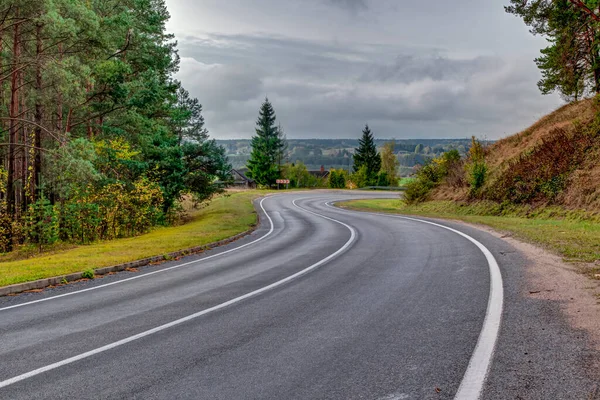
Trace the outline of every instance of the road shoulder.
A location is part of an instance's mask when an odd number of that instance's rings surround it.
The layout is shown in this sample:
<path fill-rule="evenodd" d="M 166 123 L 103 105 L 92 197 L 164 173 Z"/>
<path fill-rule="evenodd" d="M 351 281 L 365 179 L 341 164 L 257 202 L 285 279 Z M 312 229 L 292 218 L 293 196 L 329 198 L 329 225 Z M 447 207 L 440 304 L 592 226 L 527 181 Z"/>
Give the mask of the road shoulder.
<path fill-rule="evenodd" d="M 529 244 L 486 226 L 450 219 L 440 219 L 410 215 L 414 217 L 446 225 L 470 235 L 485 245 L 496 257 L 502 272 L 504 284 L 504 308 L 501 329 L 491 369 L 482 395 L 482 399 L 600 399 L 600 306 L 598 302 L 598 283 L 579 271 L 576 265 L 563 262 L 562 258 L 534 245 Z"/>
<path fill-rule="evenodd" d="M 453 220 L 452 224 L 477 236 L 497 255 L 505 283 L 505 306 L 501 331 L 494 359 L 482 399 L 600 399 L 600 308 L 596 295 L 598 285 L 586 276 L 578 272 L 575 266 L 564 262 L 562 258 L 534 245 L 523 242 L 488 227 Z"/>
<path fill-rule="evenodd" d="M 496 231 L 490 227 L 453 220 L 444 222 L 466 232 L 482 241 L 498 258 L 505 285 L 505 305 L 501 330 L 494 359 L 482 398 L 495 400 L 512 399 L 600 399 L 600 307 L 597 296 L 598 284 L 579 271 L 576 265 L 564 262 L 561 257 L 541 248 L 514 238 L 507 233 Z"/>

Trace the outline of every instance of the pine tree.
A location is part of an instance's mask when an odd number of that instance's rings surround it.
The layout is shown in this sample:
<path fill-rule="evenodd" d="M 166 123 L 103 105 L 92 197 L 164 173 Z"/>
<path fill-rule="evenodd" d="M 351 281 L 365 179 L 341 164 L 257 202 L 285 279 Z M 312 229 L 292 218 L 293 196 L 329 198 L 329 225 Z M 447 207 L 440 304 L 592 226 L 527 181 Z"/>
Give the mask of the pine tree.
<path fill-rule="evenodd" d="M 525 23 L 530 26 L 532 34 L 546 37 L 550 44 L 535 61 L 542 74 L 542 79 L 537 83 L 542 93 L 546 94 L 557 91 L 567 100 L 577 100 L 589 93 L 600 93 L 600 36 L 598 32 L 600 24 L 600 15 L 596 14 L 598 7 L 597 0 L 592 1 L 568 0 L 535 0 L 529 1 L 511 0 L 511 5 L 505 7 L 506 12 L 522 17 Z"/>
<path fill-rule="evenodd" d="M 280 175 L 280 162 L 286 147 L 285 139 L 280 128 L 275 125 L 276 117 L 272 104 L 266 98 L 261 107 L 256 125 L 256 135 L 252 137 L 251 145 L 252 151 L 247 166 L 249 170 L 248 175 L 256 181 L 259 185 L 268 186 L 274 184 Z"/>
<path fill-rule="evenodd" d="M 200 199 L 207 199 L 219 189 L 217 179 L 225 176 L 230 169 L 224 149 L 208 138 L 200 103 L 189 95 L 174 78 L 179 62 L 174 37 L 165 31 L 169 16 L 164 0 L 12 0 L 0 9 L 0 145 L 0 251 L 10 251 L 12 241 L 41 241 L 36 234 L 28 234 L 29 238 L 19 237 L 23 223 L 35 207 L 48 201 L 61 212 L 61 240 L 71 240 L 79 218 L 70 218 L 68 212 L 83 216 L 80 204 L 101 207 L 123 198 L 135 197 L 138 205 L 150 198 L 161 203 L 162 209 L 136 207 L 136 211 L 145 212 L 148 221 L 159 222 L 185 193 L 192 193 Z M 86 222 L 91 231 L 76 240 L 116 237 L 121 228 L 108 221 L 111 216 L 104 212 L 102 224 L 113 226 L 112 232 L 96 230 L 93 220 Z M 144 224 L 124 222 L 127 235 L 146 229 Z M 39 219 L 39 212 L 32 217 Z"/>
<path fill-rule="evenodd" d="M 355 149 L 354 160 L 354 172 L 356 173 L 360 171 L 361 167 L 365 166 L 366 172 L 367 184 L 376 184 L 377 175 L 381 168 L 381 157 L 377 150 L 374 140 L 374 137 L 368 125 L 366 125 L 363 131 L 362 137 L 359 141 L 359 147 Z"/>

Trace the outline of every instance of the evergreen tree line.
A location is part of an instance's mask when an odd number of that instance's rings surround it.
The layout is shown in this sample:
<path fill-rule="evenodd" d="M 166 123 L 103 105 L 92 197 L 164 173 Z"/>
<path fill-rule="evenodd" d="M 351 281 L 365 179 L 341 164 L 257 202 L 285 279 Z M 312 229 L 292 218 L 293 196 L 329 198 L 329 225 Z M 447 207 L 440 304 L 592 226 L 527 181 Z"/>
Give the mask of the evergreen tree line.
<path fill-rule="evenodd" d="M 184 194 L 192 194 L 200 200 L 208 199 L 220 190 L 217 179 L 224 179 L 229 169 L 224 150 L 209 139 L 202 115 L 202 106 L 172 77 L 178 69 L 179 60 L 173 35 L 166 34 L 165 24 L 169 16 L 163 0 L 13 0 L 0 7 L 0 251 L 9 251 L 14 244 L 25 242 L 44 243 L 59 240 L 83 242 L 138 234 L 157 224 L 167 222 Z"/>
<path fill-rule="evenodd" d="M 386 143 L 381 152 L 378 152 L 373 134 L 367 124 L 359 141 L 359 145 L 353 156 L 354 172 L 350 175 L 344 170 L 331 170 L 327 181 L 323 178 L 316 177 L 308 171 L 305 165 L 301 162 L 291 163 L 285 163 L 286 158 L 287 142 L 281 125 L 276 125 L 276 116 L 273 106 L 267 98 L 261 107 L 256 125 L 256 131 L 251 141 L 252 151 L 247 165 L 249 177 L 254 179 L 259 186 L 266 187 L 272 187 L 279 178 L 289 179 L 292 187 L 321 187 L 328 186 L 334 188 L 377 186 L 393 186 L 397 184 L 399 162 L 395 152 L 395 142 Z"/>
<path fill-rule="evenodd" d="M 507 12 L 521 17 L 531 29 L 531 34 L 545 36 L 551 44 L 541 51 L 541 56 L 535 60 L 542 73 L 542 79 L 537 83 L 542 93 L 547 94 L 557 91 L 565 99 L 571 101 L 580 99 L 587 95 L 600 93 L 600 2 L 596 0 L 511 0 L 511 5 L 506 7 Z"/>

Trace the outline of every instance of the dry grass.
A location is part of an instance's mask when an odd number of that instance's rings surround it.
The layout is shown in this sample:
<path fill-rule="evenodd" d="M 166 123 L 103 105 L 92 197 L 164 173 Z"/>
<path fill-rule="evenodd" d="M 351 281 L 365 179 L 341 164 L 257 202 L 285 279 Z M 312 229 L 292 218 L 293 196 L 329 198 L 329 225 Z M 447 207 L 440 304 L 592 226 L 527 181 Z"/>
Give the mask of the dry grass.
<path fill-rule="evenodd" d="M 481 199 L 542 205 L 555 204 L 571 209 L 585 209 L 589 211 L 600 211 L 600 131 L 598 100 L 588 99 L 576 103 L 569 104 L 542 118 L 526 130 L 497 142 L 486 150 L 486 161 L 488 168 L 488 176 L 480 195 Z M 448 183 L 440 186 L 433 192 L 432 199 L 441 200 L 469 201 L 469 189 L 466 184 L 461 187 Z"/>
<path fill-rule="evenodd" d="M 486 160 L 491 168 L 497 168 L 507 161 L 516 158 L 521 154 L 530 150 L 544 139 L 548 138 L 555 129 L 563 129 L 569 131 L 573 129 L 574 122 L 577 121 L 582 124 L 589 124 L 595 117 L 596 111 L 593 105 L 593 99 L 587 99 L 582 101 L 565 105 L 552 113 L 543 117 L 530 127 L 523 131 L 514 135 L 501 140 L 497 142 L 489 148 L 489 156 Z"/>

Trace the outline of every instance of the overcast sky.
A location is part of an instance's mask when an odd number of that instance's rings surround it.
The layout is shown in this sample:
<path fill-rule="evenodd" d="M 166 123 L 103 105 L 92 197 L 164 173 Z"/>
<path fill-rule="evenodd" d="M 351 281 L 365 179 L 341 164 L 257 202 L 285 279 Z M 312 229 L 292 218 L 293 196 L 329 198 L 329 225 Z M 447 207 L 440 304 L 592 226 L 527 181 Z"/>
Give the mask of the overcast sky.
<path fill-rule="evenodd" d="M 259 107 L 265 96 L 269 97 L 289 138 L 357 138 L 367 122 L 378 138 L 463 138 L 475 135 L 481 138 L 495 139 L 516 133 L 562 103 L 557 96 L 541 96 L 536 85 L 540 75 L 533 61 L 545 43 L 544 39 L 532 37 L 521 20 L 504 12 L 503 5 L 509 1 L 456 0 L 452 1 L 382 0 L 166 0 L 172 18 L 167 28 L 177 36 L 181 61 L 178 77 L 193 96 L 198 98 L 204 106 L 206 122 L 212 136 L 219 139 L 248 138 L 252 136 Z"/>

